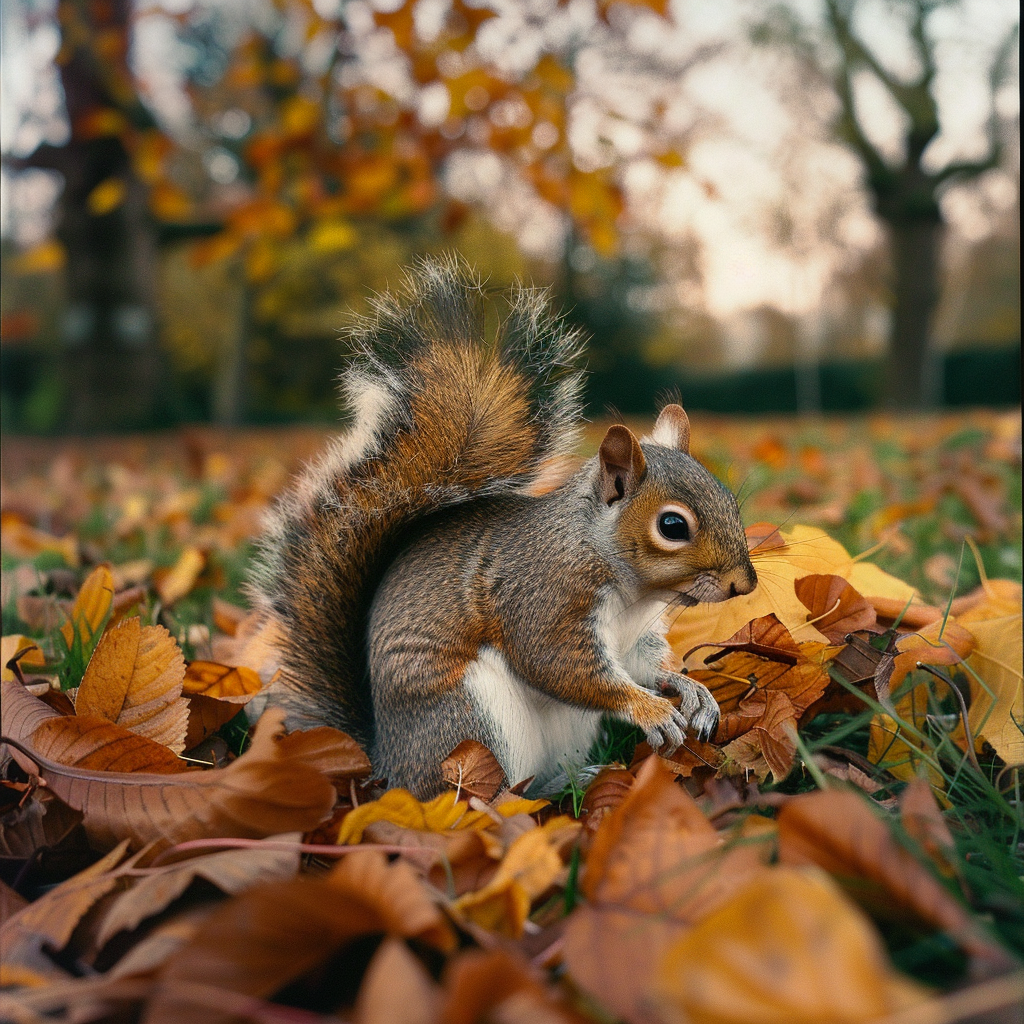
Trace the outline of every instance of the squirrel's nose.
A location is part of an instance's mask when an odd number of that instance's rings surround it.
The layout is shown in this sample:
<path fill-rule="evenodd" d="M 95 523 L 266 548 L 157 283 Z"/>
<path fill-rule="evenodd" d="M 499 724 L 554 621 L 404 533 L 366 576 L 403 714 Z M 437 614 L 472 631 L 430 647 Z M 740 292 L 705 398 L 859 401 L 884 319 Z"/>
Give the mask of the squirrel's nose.
<path fill-rule="evenodd" d="M 756 588 L 757 582 L 756 574 L 751 567 L 750 572 L 745 575 L 738 583 L 734 578 L 729 585 L 729 596 L 730 598 L 751 593 Z"/>

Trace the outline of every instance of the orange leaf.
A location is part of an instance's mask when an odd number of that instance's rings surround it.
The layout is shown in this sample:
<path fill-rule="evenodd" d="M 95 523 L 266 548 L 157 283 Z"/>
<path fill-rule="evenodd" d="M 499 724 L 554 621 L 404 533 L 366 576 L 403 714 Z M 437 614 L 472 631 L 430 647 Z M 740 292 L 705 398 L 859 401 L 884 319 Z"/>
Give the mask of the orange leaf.
<path fill-rule="evenodd" d="M 185 667 L 183 654 L 174 639 L 162 625 L 142 627 L 139 617 L 133 617 L 103 634 L 87 667 L 76 697 L 77 714 L 97 716 L 164 745 L 176 754 L 183 751 L 189 706 L 181 697 Z"/>
<path fill-rule="evenodd" d="M 154 575 L 155 586 L 163 603 L 169 606 L 188 594 L 194 587 L 206 564 L 206 556 L 198 549 L 190 546 L 184 549 L 171 570 L 158 570 Z"/>
<path fill-rule="evenodd" d="M 692 923 L 722 903 L 743 881 L 762 869 L 763 845 L 749 844 L 726 847 L 691 797 L 679 787 L 655 756 L 645 761 L 625 799 L 603 819 L 594 838 L 580 887 L 589 901 L 570 916 L 565 935 L 564 957 L 573 981 L 599 998 L 615 1014 L 631 1019 L 645 1019 L 645 1004 L 654 968 L 662 952 Z"/>
<path fill-rule="evenodd" d="M 248 697 L 258 693 L 262 688 L 262 683 L 258 674 L 251 669 L 243 666 L 229 666 L 207 661 L 196 660 L 189 663 L 185 670 L 183 684 L 183 693 L 190 696 L 199 695 L 214 698 Z"/>
<path fill-rule="evenodd" d="M 703 920 L 673 945 L 662 961 L 656 977 L 656 998 L 667 1021 L 697 1024 L 756 1021 L 760 1024 L 853 1024 L 877 1020 L 926 1000 L 928 991 L 893 972 L 877 931 L 827 876 L 807 869 L 779 868 L 753 876 L 727 903 Z"/>

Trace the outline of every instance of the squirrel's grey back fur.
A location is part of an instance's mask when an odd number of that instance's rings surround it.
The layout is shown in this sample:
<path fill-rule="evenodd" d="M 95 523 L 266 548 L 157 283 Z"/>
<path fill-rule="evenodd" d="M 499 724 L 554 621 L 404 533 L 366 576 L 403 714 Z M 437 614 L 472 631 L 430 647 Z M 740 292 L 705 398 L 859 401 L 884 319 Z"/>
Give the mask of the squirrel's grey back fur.
<path fill-rule="evenodd" d="M 366 623 L 375 588 L 411 524 L 428 515 L 470 499 L 521 490 L 547 459 L 569 453 L 575 445 L 580 414 L 582 336 L 550 312 L 545 292 L 520 286 L 512 292 L 509 311 L 492 346 L 484 340 L 484 295 L 479 280 L 456 258 L 424 259 L 407 275 L 401 295 L 376 297 L 370 316 L 358 320 L 348 333 L 353 353 L 339 380 L 350 426 L 277 502 L 253 565 L 250 593 L 280 636 L 281 671 L 272 696 L 298 720 L 334 725 L 368 745 L 374 732 L 366 676 Z"/>

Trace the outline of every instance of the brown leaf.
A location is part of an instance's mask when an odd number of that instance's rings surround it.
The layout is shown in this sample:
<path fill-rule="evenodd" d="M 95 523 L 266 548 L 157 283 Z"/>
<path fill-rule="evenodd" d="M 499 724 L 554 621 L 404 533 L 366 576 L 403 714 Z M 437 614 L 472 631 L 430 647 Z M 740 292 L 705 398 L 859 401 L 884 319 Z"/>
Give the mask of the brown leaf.
<path fill-rule="evenodd" d="M 148 1024 L 173 1024 L 195 1018 L 199 1010 L 175 990 L 179 983 L 194 983 L 265 999 L 335 956 L 357 937 L 381 933 L 404 938 L 415 938 L 440 951 L 450 951 L 456 942 L 450 928 L 408 865 L 400 861 L 389 865 L 383 855 L 369 850 L 348 854 L 327 876 L 257 884 L 212 912 L 193 941 L 171 956 L 158 976 L 161 983 L 148 1008 Z M 236 1019 L 232 1014 L 203 1007 L 201 1017 L 206 1024 Z"/>
<path fill-rule="evenodd" d="M 0 819 L 0 856 L 27 860 L 44 848 L 57 848 L 82 821 L 82 815 L 68 807 L 65 803 L 47 790 L 36 790 L 27 802 L 6 812 Z"/>
<path fill-rule="evenodd" d="M 185 665 L 183 655 L 175 640 L 163 626 L 141 626 L 140 618 L 134 617 L 104 632 L 87 667 L 76 697 L 76 710 L 79 715 L 99 717 L 163 745 L 176 754 L 184 751 L 189 709 L 187 703 L 181 696 Z"/>
<path fill-rule="evenodd" d="M 795 796 L 781 808 L 778 818 L 780 861 L 785 864 L 820 866 L 849 888 L 850 895 L 869 911 L 882 917 L 903 917 L 948 933 L 973 957 L 988 963 L 1004 963 L 1007 956 L 981 935 L 969 914 L 911 854 L 894 840 L 888 828 L 861 797 L 849 791 L 821 791 Z"/>
<path fill-rule="evenodd" d="M 747 725 L 738 736 L 724 747 L 723 753 L 745 770 L 752 770 L 761 781 L 766 777 L 766 770 L 771 772 L 776 782 L 782 781 L 792 768 L 796 751 L 795 743 L 790 733 L 796 726 L 799 714 L 785 691 L 762 690 L 741 703 L 735 713 L 735 718 Z"/>
<path fill-rule="evenodd" d="M 761 852 L 756 843 L 727 847 L 688 794 L 676 784 L 656 756 L 644 762 L 628 795 L 601 823 L 594 838 L 580 887 L 589 902 L 572 913 L 565 934 L 564 960 L 574 981 L 597 997 L 608 1009 L 630 1021 L 648 1020 L 645 1008 L 654 967 L 661 953 L 685 930 L 685 926 L 721 904 L 750 875 L 761 869 Z"/>
<path fill-rule="evenodd" d="M 936 800 L 931 787 L 924 778 L 917 777 L 909 783 L 900 796 L 899 804 L 901 821 L 908 835 L 920 845 L 944 875 L 950 877 L 955 874 L 956 854 L 954 838 Z"/>
<path fill-rule="evenodd" d="M 387 937 L 378 949 L 370 963 L 360 988 L 355 1010 L 356 1024 L 431 1024 L 439 1019 L 438 1012 L 442 990 L 432 979 L 420 961 L 412 954 L 404 941 Z"/>
<path fill-rule="evenodd" d="M 857 630 L 875 628 L 877 623 L 876 611 L 842 576 L 826 574 L 814 574 L 797 579 L 794 583 L 796 595 L 809 611 L 808 620 L 834 644 L 843 643 L 846 635 Z"/>
<path fill-rule="evenodd" d="M 583 799 L 580 811 L 580 816 L 587 831 L 593 833 L 603 819 L 622 803 L 635 781 L 635 776 L 628 770 L 617 768 L 604 768 L 594 779 L 588 787 Z"/>
<path fill-rule="evenodd" d="M 199 694 L 186 698 L 188 706 L 188 718 L 184 746 L 184 751 L 191 751 L 200 743 L 234 718 L 241 709 L 244 698 L 237 698 L 233 700 L 221 700 Z"/>
<path fill-rule="evenodd" d="M 119 895 L 105 911 L 95 944 L 99 950 L 119 931 L 132 931 L 144 920 L 166 909 L 197 878 L 205 879 L 226 894 L 237 894 L 257 883 L 294 877 L 299 865 L 298 846 L 293 850 L 249 848 L 221 851 L 196 857 L 160 868 L 148 875 L 133 878 L 131 887 Z M 298 833 L 273 838 L 299 842 Z"/>
<path fill-rule="evenodd" d="M 61 799 L 84 814 L 84 824 L 92 846 L 103 850 L 128 837 L 136 848 L 158 838 L 170 844 L 215 836 L 259 838 L 284 832 L 310 830 L 328 815 L 335 800 L 335 789 L 321 768 L 345 771 L 355 759 L 352 739 L 329 728 L 283 735 L 284 712 L 273 708 L 259 720 L 248 751 L 224 769 L 173 774 L 131 773 L 86 770 L 67 766 L 34 752 L 30 758 L 18 752 L 15 756 L 26 771 L 39 774 Z M 59 717 L 16 683 L 2 683 L 3 731 L 31 749 L 31 740 L 24 737 L 24 729 Z M 128 732 L 127 736 L 137 743 L 151 743 Z"/>
<path fill-rule="evenodd" d="M 745 532 L 749 552 L 759 554 L 786 546 L 786 541 L 782 536 L 778 527 L 773 524 L 765 522 L 759 522 L 746 527 Z"/>
<path fill-rule="evenodd" d="M 214 595 L 212 602 L 213 623 L 216 629 L 229 636 L 235 635 L 240 625 L 249 614 L 248 610 L 228 602 Z"/>
<path fill-rule="evenodd" d="M 441 762 L 442 774 L 446 783 L 453 788 L 489 802 L 507 783 L 503 770 L 494 755 L 487 747 L 475 740 L 464 740 Z"/>
<path fill-rule="evenodd" d="M 515 1024 L 579 1024 L 581 1019 L 542 987 L 526 962 L 513 950 L 495 949 L 490 951 L 467 950 L 450 964 L 444 975 L 445 997 L 439 1019 L 447 1024 L 475 1024 L 482 1021 L 498 1021 Z"/>
<path fill-rule="evenodd" d="M 705 664 L 714 661 L 723 652 L 727 650 L 743 651 L 788 664 L 796 664 L 800 657 L 800 648 L 790 633 L 773 613 L 751 620 L 727 640 L 715 643 L 701 643 L 684 654 L 684 659 L 689 659 L 696 650 L 710 646 L 716 648 L 718 653 L 713 653 L 704 658 Z"/>
<path fill-rule="evenodd" d="M 20 963 L 31 964 L 36 971 L 41 958 L 35 955 L 44 945 L 57 951 L 64 949 L 81 920 L 101 898 L 116 887 L 119 877 L 112 871 L 124 858 L 128 843 L 123 842 L 105 856 L 78 874 L 50 890 L 5 921 L 0 928 L 0 946 L 3 950 L 5 970 Z"/>

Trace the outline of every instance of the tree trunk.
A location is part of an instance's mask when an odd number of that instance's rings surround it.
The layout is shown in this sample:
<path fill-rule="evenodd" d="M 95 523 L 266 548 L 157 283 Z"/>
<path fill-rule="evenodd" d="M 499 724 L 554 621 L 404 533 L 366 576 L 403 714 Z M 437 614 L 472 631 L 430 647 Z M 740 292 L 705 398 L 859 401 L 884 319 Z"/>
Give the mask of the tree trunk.
<path fill-rule="evenodd" d="M 943 229 L 941 221 L 929 219 L 910 219 L 889 223 L 893 266 L 894 302 L 886 380 L 886 405 L 892 409 L 923 409 L 933 407 L 941 400 L 938 356 L 932 345 L 932 326 L 939 295 L 940 251 Z"/>

